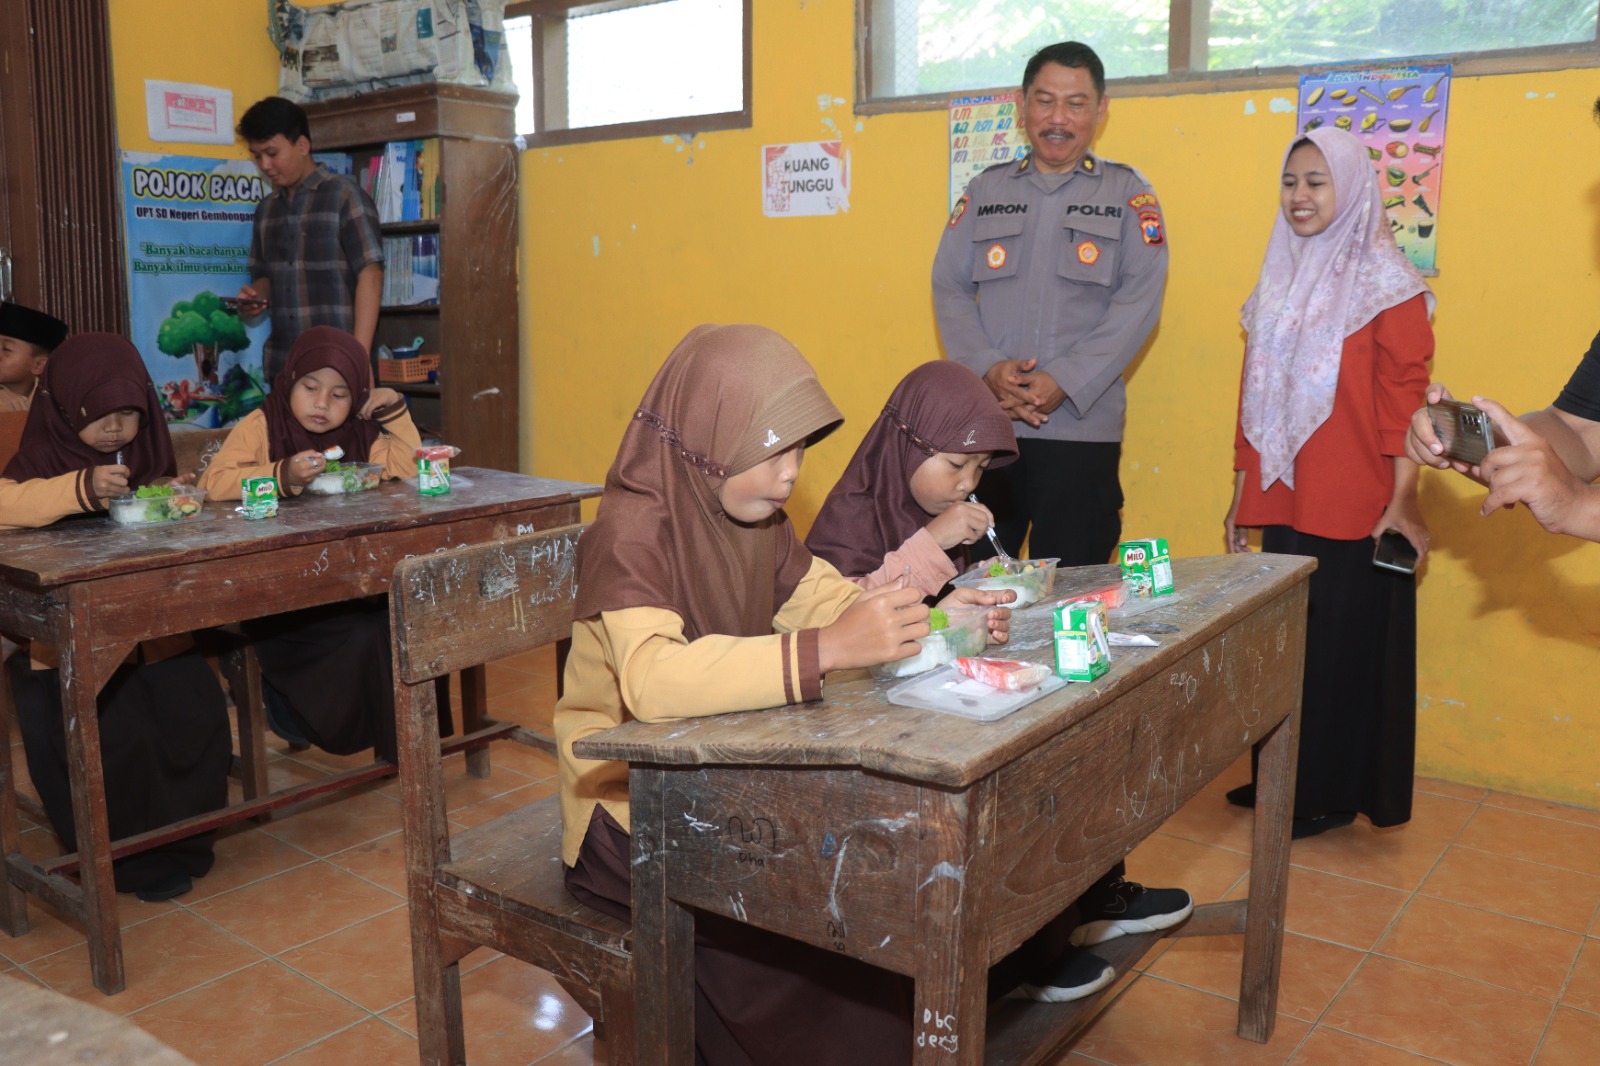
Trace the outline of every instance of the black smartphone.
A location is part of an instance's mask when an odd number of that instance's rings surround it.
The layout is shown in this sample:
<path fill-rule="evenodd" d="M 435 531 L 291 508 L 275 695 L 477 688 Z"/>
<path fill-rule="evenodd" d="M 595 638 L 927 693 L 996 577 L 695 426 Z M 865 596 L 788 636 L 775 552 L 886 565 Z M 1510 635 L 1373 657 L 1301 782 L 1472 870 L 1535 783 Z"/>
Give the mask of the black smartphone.
<path fill-rule="evenodd" d="M 1453 399 L 1427 405 L 1429 417 L 1436 436 L 1444 447 L 1444 455 L 1448 458 L 1472 465 L 1480 464 L 1491 449 L 1505 444 L 1506 440 L 1486 413 L 1472 404 Z"/>
<path fill-rule="evenodd" d="M 217 299 L 223 310 L 234 315 L 249 316 L 259 313 L 265 306 L 265 301 L 258 299 L 242 299 L 235 297 L 218 296 Z"/>
<path fill-rule="evenodd" d="M 1418 557 L 1416 550 L 1408 539 L 1395 530 L 1387 530 L 1378 538 L 1373 558 L 1373 565 L 1410 575 L 1415 573 Z"/>

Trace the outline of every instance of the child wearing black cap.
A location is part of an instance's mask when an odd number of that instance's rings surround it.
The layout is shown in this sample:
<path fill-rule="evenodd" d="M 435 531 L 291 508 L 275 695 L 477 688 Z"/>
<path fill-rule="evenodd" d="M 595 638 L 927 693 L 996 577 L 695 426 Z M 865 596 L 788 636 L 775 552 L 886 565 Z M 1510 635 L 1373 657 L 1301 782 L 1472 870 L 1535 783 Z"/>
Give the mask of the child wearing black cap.
<path fill-rule="evenodd" d="M 43 312 L 12 302 L 0 302 L 0 411 L 26 411 L 49 353 L 66 338 L 69 329 L 64 322 Z"/>

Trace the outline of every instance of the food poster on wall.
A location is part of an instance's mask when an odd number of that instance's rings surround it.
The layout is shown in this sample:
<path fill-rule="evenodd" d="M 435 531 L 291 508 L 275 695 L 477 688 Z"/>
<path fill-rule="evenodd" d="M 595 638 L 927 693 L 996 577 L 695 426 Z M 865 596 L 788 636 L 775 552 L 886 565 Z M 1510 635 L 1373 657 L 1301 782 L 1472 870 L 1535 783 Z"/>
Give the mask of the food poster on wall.
<path fill-rule="evenodd" d="M 1305 132 L 1327 124 L 1350 131 L 1363 142 L 1379 176 L 1386 215 L 1398 245 L 1423 274 L 1436 277 L 1438 230 L 1451 67 L 1447 65 L 1407 65 L 1381 69 L 1335 70 L 1303 75 L 1300 82 L 1299 129 Z"/>
<path fill-rule="evenodd" d="M 1016 93 L 1005 93 L 957 97 L 950 100 L 949 111 L 950 164 L 949 207 L 952 212 L 971 179 L 992 165 L 1013 160 L 1027 153 L 1028 149 L 1025 139 L 1016 124 Z"/>
<path fill-rule="evenodd" d="M 255 326 L 242 321 L 229 302 L 248 279 L 248 257 L 255 206 L 271 189 L 250 162 L 124 151 L 122 158 L 131 340 L 140 351 L 170 423 L 210 429 L 231 425 L 263 403 L 266 389 L 262 374 L 262 349 L 269 330 L 264 316 Z"/>

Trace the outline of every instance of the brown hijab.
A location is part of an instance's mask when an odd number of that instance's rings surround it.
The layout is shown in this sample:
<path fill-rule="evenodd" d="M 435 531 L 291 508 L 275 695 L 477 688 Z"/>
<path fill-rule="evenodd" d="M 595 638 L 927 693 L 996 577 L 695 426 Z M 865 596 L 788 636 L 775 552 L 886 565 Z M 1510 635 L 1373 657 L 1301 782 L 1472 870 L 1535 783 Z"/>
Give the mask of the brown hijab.
<path fill-rule="evenodd" d="M 132 408 L 142 412 L 139 432 L 121 452 L 123 464 L 129 468 L 129 485 L 135 489 L 177 472 L 166 420 L 158 397 L 138 350 L 125 338 L 111 333 L 83 333 L 72 337 L 55 350 L 46 363 L 26 421 L 19 450 L 6 467 L 4 477 L 17 481 L 53 477 L 100 465 L 115 465 L 118 456 L 99 452 L 77 436 L 83 428 L 117 410 Z"/>
<path fill-rule="evenodd" d="M 366 462 L 381 431 L 375 422 L 356 417 L 369 394 L 369 357 L 366 349 L 349 333 L 331 326 L 317 326 L 304 331 L 293 344 L 264 404 L 269 444 L 269 459 L 274 462 L 308 450 L 324 451 L 336 445 L 342 447 L 345 461 Z M 334 369 L 343 377 L 351 392 L 351 413 L 341 425 L 323 433 L 311 433 L 296 419 L 290 405 L 290 395 L 295 384 L 304 376 L 327 367 Z"/>
<path fill-rule="evenodd" d="M 887 553 L 895 550 L 931 520 L 910 493 L 909 480 L 927 458 L 937 453 L 992 452 L 991 469 L 1013 461 L 1018 451 L 1010 420 L 980 377 L 960 363 L 936 360 L 913 369 L 898 385 L 825 502 L 807 538 L 806 546 L 851 578 L 877 571 Z M 963 544 L 947 552 L 959 569 L 967 562 L 967 547 Z"/>
<path fill-rule="evenodd" d="M 797 443 L 818 441 L 843 420 L 798 349 L 773 331 L 754 325 L 703 325 L 690 332 L 662 365 L 634 414 L 605 482 L 597 519 L 579 543 L 576 618 L 638 606 L 660 607 L 680 615 L 689 641 L 705 635 L 759 636 L 772 633 L 772 619 L 810 567 L 811 559 L 782 511 L 753 526 L 726 517 L 717 494 L 723 482 Z"/>

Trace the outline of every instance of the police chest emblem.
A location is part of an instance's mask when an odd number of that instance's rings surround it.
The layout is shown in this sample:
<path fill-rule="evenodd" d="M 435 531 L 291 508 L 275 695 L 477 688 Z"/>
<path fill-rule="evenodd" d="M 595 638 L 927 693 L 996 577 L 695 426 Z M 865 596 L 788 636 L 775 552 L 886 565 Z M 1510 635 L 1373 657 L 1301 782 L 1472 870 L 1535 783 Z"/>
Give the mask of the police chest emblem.
<path fill-rule="evenodd" d="M 965 213 L 970 198 L 968 194 L 963 194 L 958 200 L 951 212 L 948 225 L 953 228 L 958 223 Z"/>
<path fill-rule="evenodd" d="M 990 269 L 998 270 L 1005 265 L 1007 258 L 1007 252 L 1003 245 L 996 243 L 991 245 L 986 254 L 986 261 Z"/>
<path fill-rule="evenodd" d="M 1077 246 L 1076 251 L 1079 262 L 1088 265 L 1094 264 L 1100 256 L 1100 249 L 1091 241 L 1084 241 Z"/>

